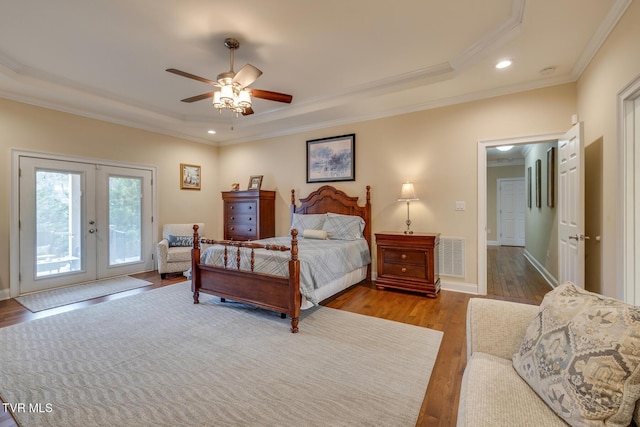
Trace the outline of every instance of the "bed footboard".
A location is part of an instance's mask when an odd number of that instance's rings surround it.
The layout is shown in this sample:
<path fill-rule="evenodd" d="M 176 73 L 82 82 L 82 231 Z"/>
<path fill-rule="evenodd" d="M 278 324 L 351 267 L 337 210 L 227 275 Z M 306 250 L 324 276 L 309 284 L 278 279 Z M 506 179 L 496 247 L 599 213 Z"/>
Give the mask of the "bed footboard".
<path fill-rule="evenodd" d="M 268 245 L 251 242 L 200 239 L 198 233 L 198 225 L 194 225 L 192 257 L 192 287 L 194 304 L 198 304 L 200 292 L 215 295 L 221 298 L 226 298 L 283 313 L 288 314 L 291 318 L 291 332 L 298 333 L 301 300 L 300 287 L 300 267 L 298 257 L 297 229 L 291 231 L 292 236 L 291 247 L 276 245 Z M 262 249 L 280 251 L 291 251 L 291 257 L 289 261 L 289 277 L 284 277 L 254 272 L 254 253 L 255 249 Z M 223 267 L 200 264 L 201 244 L 216 244 L 225 246 Z M 250 252 L 250 271 L 239 270 L 240 263 L 241 248 L 248 248 Z M 232 268 L 227 268 L 227 257 L 236 256 L 238 269 Z"/>

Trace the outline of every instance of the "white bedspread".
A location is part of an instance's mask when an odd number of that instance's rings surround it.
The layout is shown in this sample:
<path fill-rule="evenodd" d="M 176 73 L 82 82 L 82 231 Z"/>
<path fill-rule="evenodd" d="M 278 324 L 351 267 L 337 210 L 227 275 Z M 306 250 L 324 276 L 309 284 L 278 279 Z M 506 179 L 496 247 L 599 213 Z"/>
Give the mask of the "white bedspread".
<path fill-rule="evenodd" d="M 319 302 L 315 294 L 316 290 L 354 270 L 370 264 L 371 258 L 369 248 L 365 239 L 353 240 L 320 240 L 299 238 L 298 242 L 300 266 L 300 292 L 306 299 L 314 304 Z M 291 255 L 290 251 L 283 252 L 260 249 L 255 249 L 254 271 L 272 275 L 288 277 L 288 265 Z M 224 247 L 220 245 L 215 245 L 206 249 L 201 256 L 201 263 L 216 266 L 224 266 Z M 237 269 L 237 247 L 227 247 L 227 269 Z M 276 237 L 255 241 L 263 244 L 268 243 L 291 247 L 291 237 Z M 250 271 L 250 249 L 241 248 L 240 270 Z"/>

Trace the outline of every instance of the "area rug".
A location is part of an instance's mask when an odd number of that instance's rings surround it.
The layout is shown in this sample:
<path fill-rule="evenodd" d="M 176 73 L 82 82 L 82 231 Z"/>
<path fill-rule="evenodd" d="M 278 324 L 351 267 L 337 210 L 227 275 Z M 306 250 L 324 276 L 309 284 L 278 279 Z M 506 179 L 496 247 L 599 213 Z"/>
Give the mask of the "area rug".
<path fill-rule="evenodd" d="M 37 312 L 73 303 L 116 293 L 149 285 L 151 282 L 127 276 L 123 276 L 77 285 L 55 289 L 17 297 L 16 300 L 32 312 Z"/>
<path fill-rule="evenodd" d="M 189 281 L 0 329 L 0 396 L 23 426 L 251 426 L 414 426 L 416 422 L 442 338 L 443 332 L 324 307 L 305 310 L 300 321 L 300 332 L 292 335 L 288 319 L 281 319 L 279 314 L 230 302 L 223 303 L 213 297 L 197 305 L 193 304 Z"/>

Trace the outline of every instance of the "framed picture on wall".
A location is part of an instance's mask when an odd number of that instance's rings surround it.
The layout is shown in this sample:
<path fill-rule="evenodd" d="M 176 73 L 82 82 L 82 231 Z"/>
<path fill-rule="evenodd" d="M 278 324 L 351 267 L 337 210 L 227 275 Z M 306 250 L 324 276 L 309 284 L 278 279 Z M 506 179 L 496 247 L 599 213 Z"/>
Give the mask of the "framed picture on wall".
<path fill-rule="evenodd" d="M 547 150 L 547 207 L 555 207 L 555 156 L 556 148 L 552 147 Z"/>
<path fill-rule="evenodd" d="M 192 165 L 180 163 L 180 189 L 201 190 L 201 167 L 196 165 Z"/>
<path fill-rule="evenodd" d="M 541 203 L 541 161 L 539 158 L 535 163 L 536 172 L 535 183 L 536 207 L 540 208 L 542 206 Z"/>
<path fill-rule="evenodd" d="M 307 140 L 307 183 L 322 182 L 349 181 L 355 181 L 355 134 L 349 134 L 340 136 L 311 140 Z"/>
<path fill-rule="evenodd" d="M 532 168 L 528 166 L 527 173 L 527 204 L 528 208 L 532 208 Z"/>

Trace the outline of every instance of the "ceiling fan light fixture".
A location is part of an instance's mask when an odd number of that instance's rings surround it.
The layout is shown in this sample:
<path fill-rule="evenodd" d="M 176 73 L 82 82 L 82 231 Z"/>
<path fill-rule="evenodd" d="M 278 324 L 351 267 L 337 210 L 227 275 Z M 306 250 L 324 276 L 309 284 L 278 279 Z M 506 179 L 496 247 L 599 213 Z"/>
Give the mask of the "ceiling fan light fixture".
<path fill-rule="evenodd" d="M 244 89 L 240 91 L 238 98 L 238 105 L 244 108 L 247 108 L 252 106 L 252 104 L 251 95 L 249 91 Z"/>

